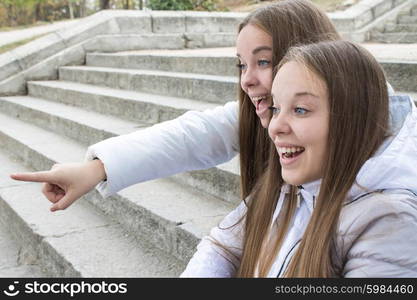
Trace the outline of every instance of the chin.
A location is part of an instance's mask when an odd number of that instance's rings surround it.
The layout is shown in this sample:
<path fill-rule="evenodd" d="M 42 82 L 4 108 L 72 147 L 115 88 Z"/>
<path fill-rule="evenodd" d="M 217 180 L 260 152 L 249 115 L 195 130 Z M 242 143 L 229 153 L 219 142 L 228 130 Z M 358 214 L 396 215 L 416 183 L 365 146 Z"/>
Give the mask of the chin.
<path fill-rule="evenodd" d="M 286 174 L 282 174 L 282 177 L 285 183 L 292 185 L 297 186 L 301 185 L 305 183 L 305 179 L 304 181 L 303 178 L 298 177 L 294 176 L 289 176 Z"/>

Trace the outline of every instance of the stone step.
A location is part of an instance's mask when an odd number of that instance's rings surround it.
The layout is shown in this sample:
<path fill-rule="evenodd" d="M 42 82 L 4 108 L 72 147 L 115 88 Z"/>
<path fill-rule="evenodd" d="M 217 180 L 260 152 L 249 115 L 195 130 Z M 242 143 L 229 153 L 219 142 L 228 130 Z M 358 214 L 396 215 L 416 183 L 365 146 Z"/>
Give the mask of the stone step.
<path fill-rule="evenodd" d="M 417 61 L 417 45 L 399 44 L 370 43 L 362 43 L 361 46 L 365 47 L 380 63 L 384 64 L 385 61 L 403 62 L 404 63 Z"/>
<path fill-rule="evenodd" d="M 10 233 L 5 230 L 5 225 L 0 221 L 1 228 L 0 229 L 0 255 L 1 253 L 0 262 L 0 278 L 9 277 L 27 278 L 34 277 L 47 277 L 37 262 L 27 262 L 22 258 L 21 253 L 22 248 L 14 239 Z"/>
<path fill-rule="evenodd" d="M 25 251 L 33 256 L 42 266 L 48 277 L 173 277 L 178 276 L 184 267 L 184 263 L 180 262 L 173 257 L 166 254 L 149 244 L 139 240 L 127 233 L 120 224 L 104 215 L 93 207 L 89 203 L 80 201 L 64 212 L 53 213 L 49 212 L 49 202 L 42 197 L 38 184 L 25 184 L 1 188 L 0 198 L 0 213 L 2 221 L 8 224 L 8 228 L 20 242 Z M 0 174 L 4 176 L 8 174 Z"/>
<path fill-rule="evenodd" d="M 105 115 L 64 104 L 45 100 L 28 96 L 15 96 L 13 97 L 4 97 L 0 98 L 0 110 L 7 115 L 26 121 L 45 129 L 75 140 L 85 145 L 91 145 L 104 139 L 122 134 L 129 133 L 148 126 L 147 124 L 128 121 L 111 116 Z M 235 157 L 233 160 L 218 166 L 205 170 L 194 171 L 176 175 L 173 178 L 178 182 L 195 188 L 203 192 L 236 204 L 239 200 L 239 182 L 238 157 Z M 69 161 L 79 161 L 80 159 L 75 158 Z M 54 151 L 62 151 L 62 149 L 54 149 Z"/>
<path fill-rule="evenodd" d="M 117 61 L 122 69 L 130 66 L 133 68 L 140 68 L 144 66 L 154 69 L 167 69 L 172 68 L 172 71 L 179 72 L 203 72 L 201 65 L 202 60 L 209 58 L 213 66 L 220 66 L 219 71 L 224 75 L 227 70 L 235 71 L 236 60 L 235 59 L 235 48 L 230 47 L 226 48 L 206 49 L 180 50 L 149 50 L 113 53 L 109 54 L 103 53 L 92 53 L 87 56 L 87 64 L 89 60 L 95 65 L 109 66 L 113 65 L 113 61 Z M 416 74 L 414 61 L 417 61 L 417 48 L 408 47 L 408 45 L 363 44 L 377 59 L 383 66 L 388 62 L 389 73 L 388 77 L 396 83 L 392 85 L 396 90 L 401 89 L 408 84 L 407 82 L 411 82 L 410 87 L 406 87 L 405 90 L 413 90 L 415 74 Z M 393 62 L 399 63 L 395 68 L 391 67 Z M 180 62 L 185 62 L 182 66 Z M 409 79 L 404 81 L 405 77 Z M 165 62 L 160 65 L 161 61 Z M 409 61 L 411 65 L 408 65 Z"/>
<path fill-rule="evenodd" d="M 394 88 L 396 90 L 407 92 L 417 92 L 417 61 L 408 61 L 410 62 L 403 61 L 401 62 L 388 60 L 379 61 L 382 65 L 386 75 L 388 81 Z"/>
<path fill-rule="evenodd" d="M 417 31 L 417 23 L 415 24 L 387 24 L 385 27 L 385 31 L 383 32 L 390 33 L 394 32 L 398 32 L 405 33 L 403 32 L 416 33 Z"/>
<path fill-rule="evenodd" d="M 184 51 L 166 50 L 151 50 L 110 53 L 87 53 L 86 60 L 86 65 L 91 66 L 117 68 L 130 69 L 141 69 L 180 72 L 194 73 L 227 76 L 238 76 L 238 70 L 235 66 L 238 61 L 234 53 L 223 49 L 229 49 L 227 48 L 219 49 L 200 49 Z"/>
<path fill-rule="evenodd" d="M 10 97 L 0 97 L 0 110 L 4 113 L 22 120 L 30 122 L 35 125 L 68 137 L 76 140 L 86 145 L 90 145 L 105 139 L 122 134 L 133 132 L 139 128 L 147 126 L 146 124 L 135 123 L 110 116 L 106 116 L 91 112 L 75 107 L 28 96 L 14 96 Z"/>
<path fill-rule="evenodd" d="M 9 233 L 9 224 L 5 223 L 4 218 L 0 218 L 0 278 L 9 277 L 23 278 L 30 277 L 46 277 L 46 273 L 39 264 L 39 262 L 29 253 L 25 253 L 24 245 L 20 245 L 13 235 L 11 230 Z M 0 150 L 0 199 L 2 196 L 2 190 L 8 187 L 17 185 L 18 184 L 9 178 L 8 173 L 13 172 L 22 171 L 25 169 L 16 160 L 4 155 Z"/>
<path fill-rule="evenodd" d="M 383 43 L 391 44 L 400 43 L 406 43 L 408 44 L 417 43 L 417 33 L 383 33 L 373 32 L 371 35 L 371 40 L 376 42 Z"/>
<path fill-rule="evenodd" d="M 214 103 L 224 103 L 237 100 L 237 90 L 238 78 L 229 76 L 219 76 L 199 74 L 159 71 L 110 68 L 82 66 L 75 67 L 61 67 L 59 70 L 59 80 L 71 81 L 108 87 L 162 95 L 192 99 Z"/>
<path fill-rule="evenodd" d="M 200 111 L 213 108 L 217 106 L 216 104 L 179 98 L 130 91 L 66 81 L 33 81 L 28 83 L 28 94 L 33 97 L 63 103 L 107 115 L 111 115 L 134 122 L 144 122 L 149 124 L 153 124 L 176 118 L 189 110 L 196 110 Z"/>
<path fill-rule="evenodd" d="M 0 218 L 8 224 L 13 224 L 5 218 L 14 219 L 11 209 L 18 210 L 23 206 L 18 200 L 34 199 L 31 203 L 40 209 L 26 208 L 25 212 L 33 218 L 28 224 L 37 224 L 37 216 L 45 222 L 34 226 L 40 230 L 40 225 L 53 237 L 65 237 L 66 233 L 60 231 L 65 229 L 63 224 L 71 224 L 68 234 L 75 233 L 76 237 L 84 240 L 90 244 L 98 241 L 88 242 L 87 236 L 92 239 L 91 234 L 107 236 L 107 231 L 116 231 L 112 236 L 115 247 L 109 247 L 98 242 L 100 248 L 108 248 L 111 252 L 127 254 L 115 248 L 117 244 L 123 245 L 137 254 L 134 244 L 145 242 L 174 257 L 181 268 L 191 257 L 199 240 L 229 212 L 235 205 L 210 196 L 205 195 L 196 190 L 185 187 L 168 179 L 159 179 L 131 186 L 111 197 L 104 199 L 94 190 L 78 201 L 65 211 L 51 214 L 48 209 L 50 205 L 41 193 L 39 184 L 24 183 L 7 180 L 5 187 L 0 194 L 10 207 L 6 216 Z M 0 145 L 3 150 L 12 153 L 29 169 L 40 170 L 50 169 L 51 164 L 82 160 L 86 147 L 67 138 L 5 115 L 0 114 Z M 2 165 L 0 178 L 4 179 L 11 173 L 22 171 L 22 167 L 13 166 L 6 168 Z M 91 230 L 85 230 L 79 226 L 88 228 L 83 219 L 100 222 L 104 224 L 95 224 Z M 114 240 L 118 236 L 123 237 L 127 235 L 131 244 L 127 244 L 128 241 L 118 242 Z M 61 271 L 60 275 L 77 275 L 77 273 L 70 273 Z M 117 260 L 107 259 L 112 265 L 117 266 Z M 115 275 L 104 271 L 100 276 Z M 120 268 L 130 268 L 125 261 Z M 100 208 L 93 214 L 90 207 Z M 123 276 L 135 275 L 127 272 Z M 156 257 L 163 255 L 154 252 Z M 83 252 L 95 252 L 78 249 Z M 165 275 L 176 275 L 170 272 Z M 96 231 L 102 231 L 102 233 L 92 233 Z M 2 208 L 0 213 L 7 210 Z M 123 234 L 118 231 L 125 230 Z M 148 257 L 151 262 L 155 260 Z M 148 254 L 152 255 L 153 250 Z"/>
<path fill-rule="evenodd" d="M 398 23 L 401 24 L 417 24 L 417 15 L 403 15 L 398 17 Z"/>

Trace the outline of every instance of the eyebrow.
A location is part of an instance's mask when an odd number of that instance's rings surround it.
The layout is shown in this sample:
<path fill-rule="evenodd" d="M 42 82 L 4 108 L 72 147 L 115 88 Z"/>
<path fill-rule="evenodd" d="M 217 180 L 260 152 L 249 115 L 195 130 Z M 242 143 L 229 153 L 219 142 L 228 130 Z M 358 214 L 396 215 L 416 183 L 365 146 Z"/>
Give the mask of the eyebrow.
<path fill-rule="evenodd" d="M 304 91 L 306 92 L 299 92 L 294 95 L 294 97 L 310 96 L 317 98 L 319 98 L 319 96 L 310 92 Z"/>
<path fill-rule="evenodd" d="M 272 48 L 268 46 L 262 46 L 255 48 L 252 52 L 252 54 L 255 54 L 261 51 L 267 50 L 268 51 L 272 51 Z"/>
<path fill-rule="evenodd" d="M 314 94 L 310 92 L 304 91 L 306 92 L 299 92 L 295 94 L 293 98 L 297 97 L 310 96 L 317 98 L 319 98 L 319 96 Z M 273 100 L 275 99 L 275 97 L 273 93 L 270 94 Z"/>
<path fill-rule="evenodd" d="M 256 54 L 261 51 L 272 51 L 272 48 L 268 46 L 260 46 L 258 47 L 253 50 L 252 49 L 252 54 Z M 235 55 L 238 57 L 240 57 L 240 54 L 238 53 Z"/>

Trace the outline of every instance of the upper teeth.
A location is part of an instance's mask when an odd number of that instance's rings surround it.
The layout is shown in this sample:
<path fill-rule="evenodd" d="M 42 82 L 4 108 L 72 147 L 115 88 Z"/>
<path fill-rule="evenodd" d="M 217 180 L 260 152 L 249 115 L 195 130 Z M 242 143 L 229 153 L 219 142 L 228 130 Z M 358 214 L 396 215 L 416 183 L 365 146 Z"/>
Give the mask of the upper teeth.
<path fill-rule="evenodd" d="M 266 98 L 265 96 L 254 96 L 256 97 L 252 97 L 253 102 L 254 101 L 258 101 L 262 100 Z"/>
<path fill-rule="evenodd" d="M 279 154 L 288 153 L 292 153 L 299 152 L 305 149 L 302 147 L 279 147 L 278 150 Z"/>

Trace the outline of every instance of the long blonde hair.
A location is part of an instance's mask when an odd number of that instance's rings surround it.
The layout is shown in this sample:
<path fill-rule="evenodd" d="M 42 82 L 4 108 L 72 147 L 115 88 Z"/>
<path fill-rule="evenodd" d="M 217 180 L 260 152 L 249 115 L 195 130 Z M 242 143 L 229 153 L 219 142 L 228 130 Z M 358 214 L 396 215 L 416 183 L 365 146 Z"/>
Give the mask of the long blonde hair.
<path fill-rule="evenodd" d="M 277 65 L 281 60 L 287 51 L 289 47 L 300 43 L 305 44 L 328 40 L 339 40 L 340 37 L 331 21 L 326 14 L 309 1 L 305 0 L 284 0 L 258 9 L 248 15 L 239 26 L 238 31 L 239 33 L 246 25 L 251 24 L 256 26 L 267 33 L 272 37 L 273 50 L 272 65 Z M 264 171 L 267 165 L 269 153 L 269 147 L 270 141 L 267 132 L 262 126 L 256 114 L 254 106 L 246 93 L 239 86 L 239 134 L 240 154 L 241 196 L 243 200 L 249 195 L 256 182 Z"/>
<path fill-rule="evenodd" d="M 333 277 L 341 275 L 341 271 L 334 263 L 335 236 L 341 210 L 347 194 L 353 184 L 362 165 L 372 156 L 388 135 L 388 96 L 386 80 L 382 69 L 371 54 L 361 47 L 348 41 L 334 41 L 305 45 L 291 48 L 278 65 L 278 69 L 287 62 L 295 61 L 307 67 L 309 71 L 318 76 L 327 84 L 330 111 L 329 124 L 329 132 L 327 142 L 327 159 L 324 163 L 324 170 L 320 190 L 313 212 L 298 248 L 285 272 L 286 277 Z M 267 251 L 261 251 L 262 246 L 268 239 L 268 230 L 283 184 L 279 159 L 276 149 L 271 144 L 267 170 L 253 190 L 246 215 L 244 249 L 240 267 L 237 275 L 243 277 L 253 277 L 257 267 L 260 276 L 266 276 L 281 246 L 295 211 L 295 187 L 291 185 L 291 191 L 282 208 L 278 233 L 268 245 Z"/>

